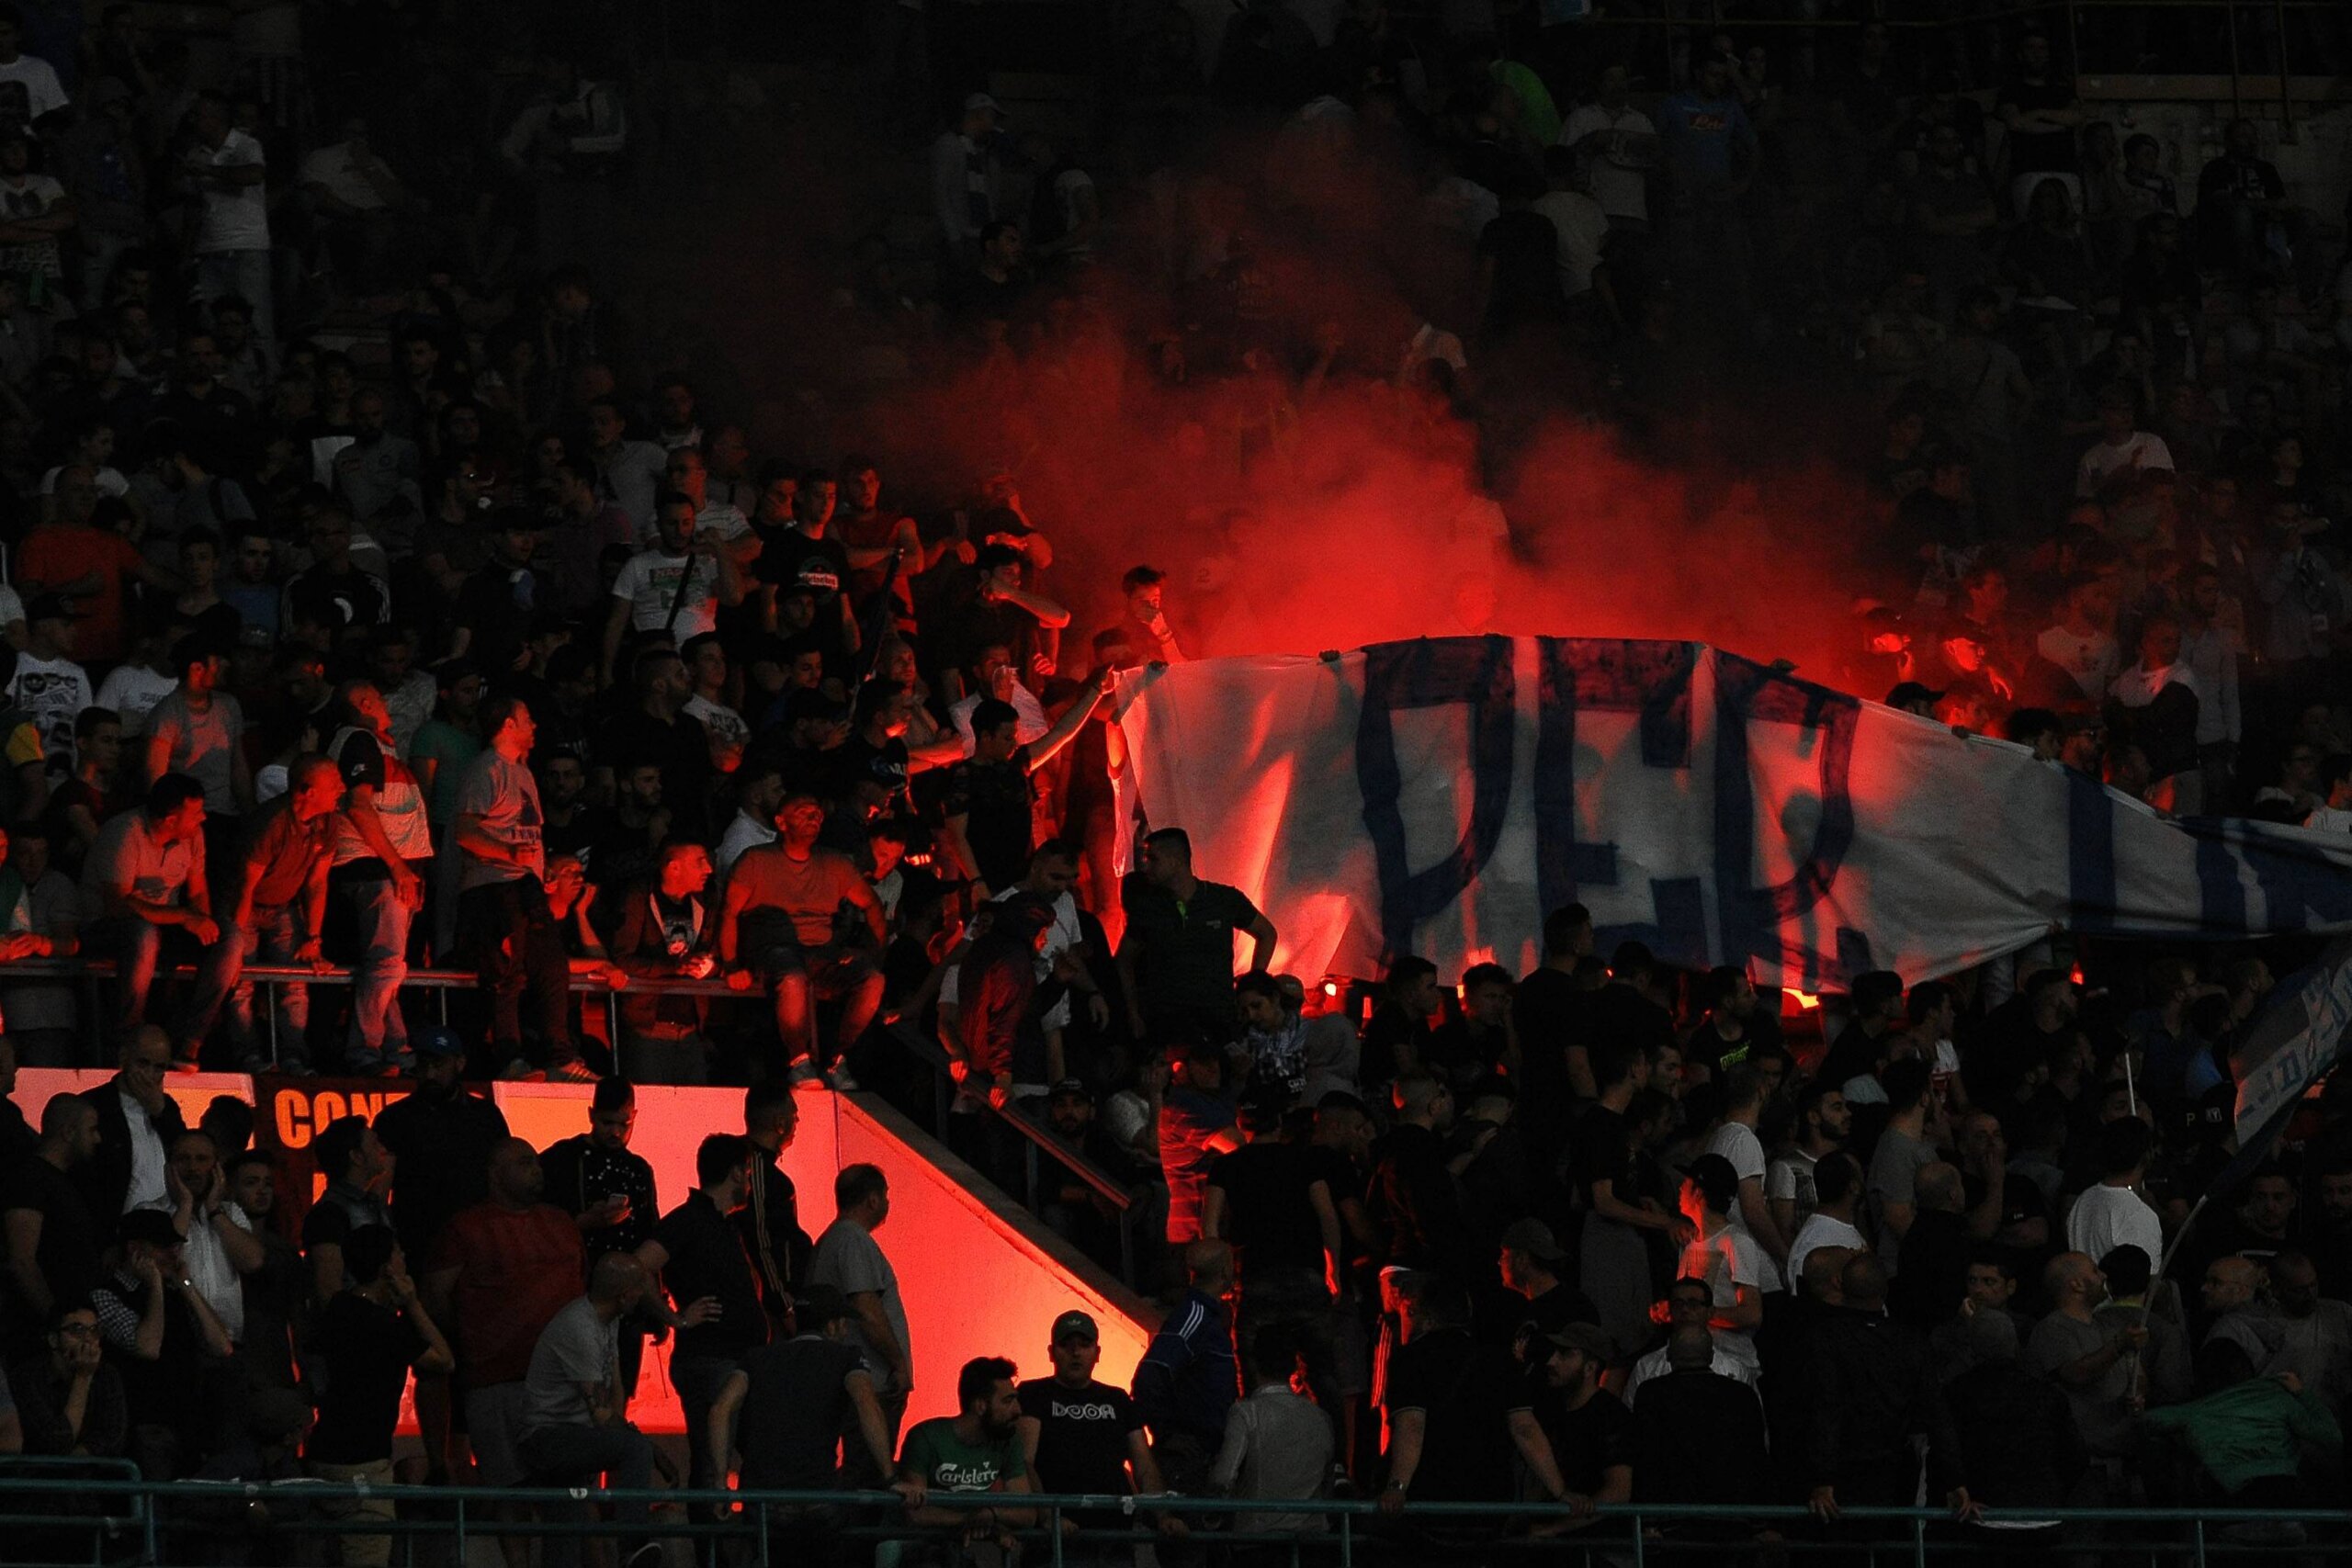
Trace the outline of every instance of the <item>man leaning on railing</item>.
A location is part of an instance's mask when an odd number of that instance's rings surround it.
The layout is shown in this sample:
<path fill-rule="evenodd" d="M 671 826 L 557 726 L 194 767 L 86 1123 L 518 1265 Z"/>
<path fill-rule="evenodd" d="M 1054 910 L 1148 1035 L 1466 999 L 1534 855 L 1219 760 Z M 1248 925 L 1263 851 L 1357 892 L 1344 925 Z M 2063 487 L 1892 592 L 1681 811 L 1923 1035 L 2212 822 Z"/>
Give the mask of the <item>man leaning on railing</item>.
<path fill-rule="evenodd" d="M 1012 1360 L 987 1356 L 966 1363 L 958 1376 L 959 1415 L 923 1421 L 910 1430 L 900 1450 L 898 1481 L 921 1484 L 927 1493 L 987 1493 L 1020 1495 L 1035 1492 L 1018 1436 L 1020 1411 Z M 952 1558 L 944 1546 L 929 1544 L 901 1559 L 902 1568 L 966 1561 L 980 1568 L 1010 1568 L 1020 1553 L 1012 1531 L 1035 1522 L 1035 1509 L 1014 1506 L 956 1508 L 925 1502 L 910 1507 L 911 1522 L 954 1531 L 962 1545 L 963 1558 Z"/>
<path fill-rule="evenodd" d="M 709 1472 L 720 1485 L 734 1468 L 744 1492 L 848 1490 L 841 1456 L 848 1445 L 860 1444 L 877 1474 L 890 1475 L 895 1469 L 886 1417 L 856 1338 L 855 1317 L 841 1291 L 820 1284 L 808 1286 L 795 1302 L 796 1336 L 750 1352 L 722 1386 L 709 1417 Z M 845 1520 L 842 1509 L 831 1505 L 770 1504 L 769 1527 L 795 1540 L 799 1559 L 816 1568 L 833 1568 L 843 1560 L 838 1532 Z M 901 1475 L 890 1484 L 910 1509 L 923 1506 L 928 1488 L 922 1477 Z M 733 1515 L 733 1503 L 717 1506 L 722 1519 Z"/>

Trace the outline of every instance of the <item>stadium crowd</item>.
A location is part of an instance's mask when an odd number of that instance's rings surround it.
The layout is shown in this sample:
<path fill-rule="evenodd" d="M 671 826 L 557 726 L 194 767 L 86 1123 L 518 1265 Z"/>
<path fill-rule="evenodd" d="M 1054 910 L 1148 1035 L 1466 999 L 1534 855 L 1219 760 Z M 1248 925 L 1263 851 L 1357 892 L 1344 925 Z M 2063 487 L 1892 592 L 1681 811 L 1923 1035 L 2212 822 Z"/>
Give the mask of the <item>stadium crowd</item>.
<path fill-rule="evenodd" d="M 894 1486 L 940 1551 L 1007 1550 L 1028 1493 L 1226 1492 L 1266 1504 L 1245 1529 L 1314 1532 L 1306 1498 L 1568 1503 L 1541 1531 L 1602 1530 L 1593 1503 L 1895 1504 L 2027 1509 L 2171 1497 L 2251 1505 L 2341 1502 L 2343 1400 L 2352 1389 L 2352 1116 L 2333 1089 L 2230 1191 L 2231 1051 L 2295 946 L 2184 953 L 2052 942 L 1945 981 L 1863 974 L 1792 1031 L 1739 971 L 1679 976 L 1559 909 L 1531 974 L 1395 957 L 1366 993 L 1271 972 L 1280 933 L 1172 822 L 1122 823 L 1113 672 L 1245 649 L 1250 572 L 1283 525 L 1235 504 L 1316 404 L 1491 470 L 1542 412 L 1581 417 L 1664 463 L 1698 449 L 1710 412 L 1790 388 L 1854 439 L 1851 515 L 1821 524 L 1854 593 L 1836 686 L 2017 742 L 2165 809 L 2352 828 L 2344 516 L 2352 291 L 2340 226 L 2290 189 L 2243 120 L 2195 163 L 2077 97 L 2068 39 L 1984 26 L 1917 49 L 1876 24 L 1762 42 L 1682 26 L 1619 34 L 1507 6 L 1428 19 L 1252 0 L 1212 49 L 1180 7 L 1137 8 L 1116 52 L 1131 135 L 1096 173 L 980 93 L 989 40 L 954 7 L 884 7 L 871 72 L 946 97 L 919 245 L 859 244 L 808 333 L 868 396 L 912 378 L 957 387 L 976 424 L 1109 355 L 1196 472 L 1203 526 L 1105 550 L 1098 522 L 1034 515 L 1012 471 L 925 472 L 926 453 L 785 444 L 720 396 L 738 367 L 650 343 L 580 256 L 619 231 L 651 87 L 537 45 L 527 79 L 469 77 L 494 17 L 243 0 L 219 86 L 119 5 L 86 30 L 0 4 L 0 628 L 8 674 L 0 722 L 0 1066 L 114 1066 L 107 1084 L 0 1126 L 7 1382 L 0 1449 L 134 1460 L 150 1477 L 391 1479 L 394 1424 L 413 1374 L 425 1478 L 644 1486 L 671 1463 L 627 1416 L 649 1337 L 668 1340 L 695 1484 Z M 1079 1311 L 1045 1325 L 1050 1375 L 974 1359 L 948 1418 L 903 1426 L 914 1363 L 878 1169 L 845 1168 L 814 1240 L 778 1161 L 806 1096 L 864 1086 L 893 1099 L 1009 1191 L 1024 1186 L 1017 1117 L 1135 1199 L 1126 1215 L 1050 1159 L 1034 1195 L 1044 1219 L 1107 1264 L 1127 1236 L 1172 1305 L 1129 1390 L 1095 1382 L 1099 1327 Z M 317 1138 L 326 1190 L 294 1228 L 233 1103 L 187 1127 L 164 1084 L 198 1066 L 413 1078 L 407 1099 Z M 1259 247 L 1352 190 L 1418 307 L 1392 343 L 1294 297 Z M 667 1208 L 629 1142 L 634 1082 L 747 1084 L 743 1129 L 703 1143 L 692 1193 Z M 468 1077 L 593 1081 L 591 1132 L 537 1153 Z M 1534 546 L 1493 502 L 1452 521 L 1465 572 L 1430 629 L 1486 630 L 1480 572 Z M 480 85 L 470 139 L 390 85 L 383 59 Z M 1170 153 L 1238 125 L 1271 151 L 1247 178 L 1212 177 Z M 406 977 L 424 964 L 479 977 L 439 1025 Z M 194 1549 L 244 1562 L 292 1549 L 232 1518 Z M 613 1520 L 630 1568 L 658 1553 L 659 1520 L 633 1506 Z M 784 1522 L 829 1551 L 848 1515 L 804 1508 Z M 59 959 L 110 963 L 95 1010 Z M 392 1539 L 360 1531 L 343 1560 L 387 1562 Z M 939 1509 L 949 1491 L 1002 1492 L 1002 1508 Z"/>

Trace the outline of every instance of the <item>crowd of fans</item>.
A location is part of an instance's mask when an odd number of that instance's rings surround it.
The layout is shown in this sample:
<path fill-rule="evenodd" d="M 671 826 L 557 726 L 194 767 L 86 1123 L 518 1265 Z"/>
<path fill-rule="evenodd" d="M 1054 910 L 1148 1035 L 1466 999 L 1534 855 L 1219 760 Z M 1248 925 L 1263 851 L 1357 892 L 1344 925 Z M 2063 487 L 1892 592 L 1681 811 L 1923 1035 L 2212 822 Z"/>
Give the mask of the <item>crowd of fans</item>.
<path fill-rule="evenodd" d="M 578 253 L 614 230 L 639 128 L 628 77 L 557 62 L 486 96 L 498 128 L 477 146 L 370 77 L 371 51 L 463 67 L 466 17 L 243 3 L 226 91 L 116 6 L 85 37 L 0 5 L 0 520 L 7 537 L 0 1063 L 119 1067 L 107 1085 L 4 1126 L 9 1404 L 0 1437 L 35 1453 L 132 1456 L 146 1474 L 384 1480 L 412 1374 L 428 1478 L 644 1484 L 668 1461 L 627 1419 L 647 1336 L 668 1336 L 695 1483 L 899 1486 L 915 1523 L 986 1546 L 1028 1522 L 1019 1493 L 1225 1490 L 1266 1504 L 1249 1529 L 1314 1530 L 1310 1497 L 1570 1503 L 1670 1502 L 2035 1507 L 2149 1497 L 2290 1504 L 2336 1500 L 2352 1339 L 2352 1139 L 2332 1094 L 2249 1181 L 2197 1209 L 2228 1156 L 2232 1049 L 2272 981 L 2267 959 L 2043 949 L 1942 982 L 1859 976 L 1815 1051 L 1737 971 L 1679 977 L 1561 909 L 1529 975 L 1395 958 L 1370 1005 L 1272 970 L 1279 932 L 1165 821 L 1122 847 L 1111 672 L 1240 649 L 1250 559 L 1282 526 L 1240 510 L 1105 556 L 1099 521 L 1035 517 L 1011 471 L 884 482 L 928 454 L 789 449 L 707 389 L 733 369 L 649 351 Z M 1788 386 L 1859 427 L 1856 516 L 1821 525 L 1851 557 L 1853 629 L 1834 684 L 2023 745 L 2175 813 L 2242 811 L 2341 832 L 2352 819 L 2343 516 L 2352 271 L 2241 120 L 2197 164 L 2077 98 L 2064 39 L 1985 28 L 1940 54 L 1862 26 L 1779 47 L 1675 27 L 1657 81 L 1611 32 L 1533 10 L 1408 24 L 1370 0 L 1315 18 L 1254 0 L 1208 51 L 1173 6 L 1121 45 L 1132 128 L 1257 125 L 1272 153 L 1240 183 L 1158 163 L 1122 183 L 971 92 L 989 41 L 958 17 L 891 7 L 875 70 L 958 88 L 928 162 L 929 232 L 913 258 L 865 243 L 808 336 L 880 381 L 916 367 L 963 391 L 975 424 L 1109 347 L 1221 505 L 1317 398 L 1374 407 L 1400 442 L 1499 457 L 1541 412 L 1575 412 L 1652 455 L 1688 445 L 1693 411 Z M 890 1094 L 1008 1190 L 1023 1186 L 1023 1115 L 1067 1155 L 1034 1189 L 1044 1219 L 1107 1263 L 1125 1227 L 1174 1303 L 1129 1392 L 1093 1381 L 1101 1337 L 1082 1312 L 1049 1325 L 1050 1378 L 973 1360 L 950 1419 L 901 1427 L 915 1363 L 892 1271 L 882 1173 L 849 1167 L 813 1242 L 776 1159 L 818 1083 Z M 408 1098 L 319 1136 L 326 1189 L 292 1235 L 233 1107 L 184 1126 L 166 1076 L 200 1066 L 413 1077 Z M 1392 344 L 1329 321 L 1263 261 L 1267 233 L 1365 191 L 1366 256 L 1413 279 L 1417 323 Z M 629 1140 L 631 1082 L 749 1082 L 744 1131 L 704 1143 L 693 1194 L 665 1212 Z M 591 1133 L 537 1155 L 467 1076 L 595 1082 Z M 1491 502 L 1451 526 L 1468 570 L 1442 613 L 1479 630 L 1478 573 L 1533 544 Z M 412 965 L 479 976 L 429 1028 Z M 1122 322 L 1104 281 L 1142 272 L 1165 312 Z M 96 1010 L 55 959 L 110 961 Z M 633 1566 L 659 1527 L 634 1506 L 615 1520 Z M 941 1510 L 933 1492 L 1002 1491 L 1002 1509 Z"/>

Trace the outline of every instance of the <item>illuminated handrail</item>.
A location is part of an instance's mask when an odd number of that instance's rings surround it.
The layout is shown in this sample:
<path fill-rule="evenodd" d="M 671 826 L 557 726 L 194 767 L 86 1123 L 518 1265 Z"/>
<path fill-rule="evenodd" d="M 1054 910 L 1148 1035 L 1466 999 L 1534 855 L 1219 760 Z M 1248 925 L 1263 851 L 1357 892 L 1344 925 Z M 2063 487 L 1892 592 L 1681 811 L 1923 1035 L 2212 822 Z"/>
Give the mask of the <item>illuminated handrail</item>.
<path fill-rule="evenodd" d="M 706 1509 L 715 1504 L 898 1509 L 903 1500 L 892 1491 L 770 1490 L 387 1484 L 302 1479 L 287 1483 L 197 1480 L 153 1482 L 139 1479 L 129 1461 L 84 1458 L 23 1461 L 12 1456 L 0 1462 L 0 1497 L 55 1489 L 53 1481 L 7 1475 L 5 1470 L 28 1461 L 83 1468 L 111 1465 L 128 1472 L 122 1480 L 89 1478 L 75 1489 L 93 1495 L 184 1497 L 211 1501 L 229 1495 L 265 1495 L 274 1485 L 300 1486 L 300 1495 L 336 1501 L 379 1498 L 422 1503 L 473 1502 L 658 1504 Z M 1258 1498 L 1159 1494 L 1015 1494 L 932 1491 L 925 1505 L 951 1508 L 1051 1509 L 1094 1514 L 1192 1513 L 1210 1516 L 1275 1512 L 1363 1517 L 1381 1512 L 1372 1497 Z M 1476 1519 L 1598 1517 L 1662 1521 L 1791 1521 L 1815 1517 L 1805 1504 L 1600 1504 L 1585 1510 L 1549 1502 L 1447 1502 L 1416 1500 L 1406 1503 L 1401 1517 Z M 2224 1523 L 2302 1522 L 2352 1528 L 2352 1509 L 2214 1506 L 2079 1507 L 2075 1506 L 1984 1507 L 1980 1517 L 1996 1523 L 2066 1522 Z M 1841 1505 L 1838 1517 L 1949 1525 L 1960 1522 L 1950 1509 L 1903 1506 Z M 352 1528 L 367 1533 L 381 1527 L 364 1520 Z"/>
<path fill-rule="evenodd" d="M 755 996 L 731 988 L 723 980 L 630 976 L 625 987 L 614 987 L 599 973 L 573 971 L 569 987 L 576 993 L 625 996 L 635 994 L 717 998 Z M 0 962 L 0 984 L 31 980 L 73 980 L 112 977 L 119 972 L 116 960 L 101 956 L 55 958 L 29 957 Z M 249 962 L 241 968 L 243 976 L 257 982 L 350 985 L 356 973 L 350 966 L 332 965 L 318 970 L 304 964 Z M 481 983 L 477 971 L 464 968 L 413 966 L 407 971 L 401 987 L 449 989 L 473 987 Z M 173 965 L 158 965 L 157 977 L 193 978 L 200 970 L 199 964 L 185 962 Z"/>

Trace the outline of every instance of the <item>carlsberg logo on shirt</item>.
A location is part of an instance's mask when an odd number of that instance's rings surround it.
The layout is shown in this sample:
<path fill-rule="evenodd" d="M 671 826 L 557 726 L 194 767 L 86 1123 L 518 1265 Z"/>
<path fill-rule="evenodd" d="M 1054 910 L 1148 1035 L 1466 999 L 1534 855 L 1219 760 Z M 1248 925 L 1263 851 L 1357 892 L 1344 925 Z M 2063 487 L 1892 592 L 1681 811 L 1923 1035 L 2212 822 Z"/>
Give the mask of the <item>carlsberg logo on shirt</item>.
<path fill-rule="evenodd" d="M 997 1468 L 993 1463 L 965 1466 L 944 1461 L 934 1467 L 932 1477 L 933 1484 L 945 1489 L 959 1491 L 984 1490 L 993 1487 L 1000 1479 Z"/>

